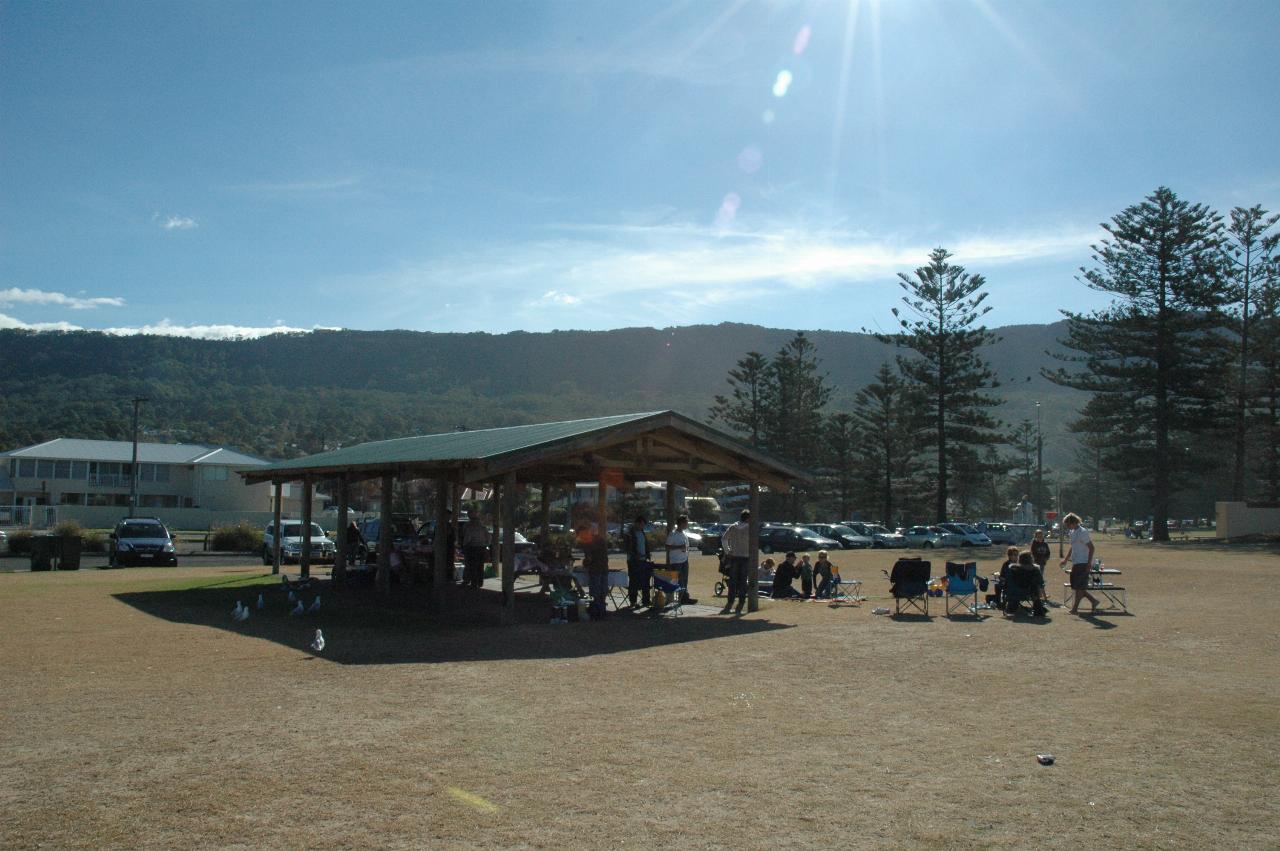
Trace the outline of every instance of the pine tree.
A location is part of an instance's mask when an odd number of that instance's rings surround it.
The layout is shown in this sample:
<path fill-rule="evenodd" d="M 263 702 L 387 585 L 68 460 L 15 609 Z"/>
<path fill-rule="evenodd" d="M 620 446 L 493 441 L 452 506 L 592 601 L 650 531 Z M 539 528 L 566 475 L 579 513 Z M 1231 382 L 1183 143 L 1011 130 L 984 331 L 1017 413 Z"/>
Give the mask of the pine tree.
<path fill-rule="evenodd" d="M 1111 306 L 1088 315 L 1064 311 L 1069 323 L 1064 346 L 1080 354 L 1062 357 L 1084 368 L 1072 373 L 1063 368 L 1045 373 L 1051 381 L 1094 393 L 1074 428 L 1101 436 L 1102 464 L 1150 485 L 1155 540 L 1168 540 L 1167 520 L 1171 494 L 1183 474 L 1199 466 L 1206 453 L 1190 451 L 1191 442 L 1220 428 L 1221 386 L 1229 350 L 1220 330 L 1224 322 L 1221 257 L 1222 219 L 1209 208 L 1183 201 L 1163 186 L 1139 204 L 1128 207 L 1102 226 L 1111 237 L 1094 247 L 1095 269 L 1082 269 L 1083 280 L 1090 288 L 1115 296 Z"/>
<path fill-rule="evenodd" d="M 899 274 L 908 316 L 895 307 L 893 313 L 902 330 L 892 335 L 877 334 L 877 339 L 914 351 L 912 357 L 898 357 L 898 365 L 931 425 L 924 443 L 936 456 L 935 513 L 938 523 L 948 520 L 949 476 L 954 467 L 949 451 L 956 446 L 976 447 L 996 441 L 997 420 L 989 413 L 1000 401 L 983 391 L 999 386 L 979 350 L 997 339 L 983 326 L 973 326 L 991 307 L 982 305 L 988 293 L 980 292 L 986 281 L 981 275 L 969 275 L 963 267 L 947 263 L 952 255 L 941 247 L 931 252 L 929 264 L 915 270 L 913 275 Z"/>
<path fill-rule="evenodd" d="M 1251 335 L 1256 320 L 1258 292 L 1273 283 L 1276 272 L 1275 250 L 1280 234 L 1267 232 L 1280 220 L 1280 214 L 1269 215 L 1259 204 L 1249 208 L 1236 207 L 1232 210 L 1224 244 L 1225 266 L 1232 285 L 1231 291 L 1238 332 L 1239 371 L 1235 381 L 1236 397 L 1232 499 L 1238 501 L 1245 499 L 1246 433 L 1257 390 L 1251 377 L 1256 356 L 1250 349 Z"/>
<path fill-rule="evenodd" d="M 709 412 L 709 419 L 713 422 L 718 421 L 730 429 L 742 435 L 754 447 L 762 446 L 766 429 L 766 419 L 769 413 L 770 395 L 774 383 L 770 364 L 761 353 L 752 351 L 737 362 L 736 367 L 729 372 L 730 396 L 717 395 Z"/>
<path fill-rule="evenodd" d="M 874 381 L 856 393 L 852 415 L 862 439 L 864 479 L 874 488 L 877 516 L 880 522 L 893 528 L 897 501 L 894 496 L 909 478 L 915 455 L 917 420 L 908 401 L 906 388 L 900 376 L 885 362 L 878 371 Z"/>
<path fill-rule="evenodd" d="M 845 519 L 851 516 L 858 479 L 862 448 L 860 431 L 853 415 L 847 412 L 838 412 L 828 417 L 824 437 L 825 453 L 824 482 L 834 501 L 837 519 Z"/>
<path fill-rule="evenodd" d="M 767 411 L 764 420 L 766 424 L 764 446 L 779 457 L 806 468 L 816 468 L 822 462 L 823 448 L 822 433 L 824 413 L 832 392 L 825 375 L 819 372 L 820 363 L 814 345 L 801 331 L 774 356 L 770 363 L 769 382 L 766 386 Z"/>

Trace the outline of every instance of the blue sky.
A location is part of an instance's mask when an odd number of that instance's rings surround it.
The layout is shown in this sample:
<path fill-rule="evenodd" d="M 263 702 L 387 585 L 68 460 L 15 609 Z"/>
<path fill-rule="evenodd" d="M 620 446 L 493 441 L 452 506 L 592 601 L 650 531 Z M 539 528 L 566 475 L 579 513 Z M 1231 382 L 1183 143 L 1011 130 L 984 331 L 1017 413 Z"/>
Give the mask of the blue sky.
<path fill-rule="evenodd" d="M 735 321 L 802 329 L 888 328 L 899 294 L 894 275 L 921 265 L 936 244 L 989 281 L 990 325 L 1054 321 L 1060 307 L 1091 308 L 1103 302 L 1073 278 L 1106 219 L 1161 185 L 1225 211 L 1234 205 L 1280 206 L 1276 37 L 1280 3 L 938 0 L 415 3 L 249 2 L 50 3 L 10 0 L 0 7 L 0 327 L 85 328 L 217 336 L 320 327 L 449 331 L 587 329 Z"/>

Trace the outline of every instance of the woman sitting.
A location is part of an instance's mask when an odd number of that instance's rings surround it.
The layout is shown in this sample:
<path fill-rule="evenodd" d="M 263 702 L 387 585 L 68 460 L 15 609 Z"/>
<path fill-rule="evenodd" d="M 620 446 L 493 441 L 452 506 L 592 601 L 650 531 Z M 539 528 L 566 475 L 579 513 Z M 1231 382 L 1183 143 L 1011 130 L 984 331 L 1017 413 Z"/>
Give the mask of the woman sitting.
<path fill-rule="evenodd" d="M 1034 617 L 1042 617 L 1046 616 L 1044 580 L 1030 552 L 1024 552 L 1019 555 L 1017 563 L 1010 567 L 1006 573 L 1003 593 L 1005 613 L 1009 615 L 1016 614 L 1022 602 L 1027 601 L 1032 603 Z"/>

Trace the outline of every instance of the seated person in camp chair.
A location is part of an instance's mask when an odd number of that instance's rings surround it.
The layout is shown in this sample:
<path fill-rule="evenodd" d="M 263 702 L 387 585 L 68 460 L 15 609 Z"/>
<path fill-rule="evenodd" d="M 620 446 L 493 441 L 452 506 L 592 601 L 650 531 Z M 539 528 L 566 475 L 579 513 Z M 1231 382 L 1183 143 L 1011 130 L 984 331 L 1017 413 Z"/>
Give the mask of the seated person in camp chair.
<path fill-rule="evenodd" d="M 1044 581 L 1030 551 L 1019 554 L 1017 564 L 1005 567 L 1004 576 L 1003 601 L 1005 614 L 1012 616 L 1018 612 L 1023 602 L 1031 602 L 1033 615 L 1042 618 L 1046 615 Z"/>

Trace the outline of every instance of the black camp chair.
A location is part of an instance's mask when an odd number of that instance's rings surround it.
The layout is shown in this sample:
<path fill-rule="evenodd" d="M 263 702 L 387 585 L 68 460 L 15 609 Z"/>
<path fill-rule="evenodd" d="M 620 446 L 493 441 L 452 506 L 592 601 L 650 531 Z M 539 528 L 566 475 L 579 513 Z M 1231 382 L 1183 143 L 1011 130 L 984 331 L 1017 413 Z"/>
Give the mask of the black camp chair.
<path fill-rule="evenodd" d="M 891 584 L 890 591 L 895 600 L 895 616 L 907 611 L 913 610 L 927 617 L 929 601 L 928 586 L 931 576 L 931 562 L 918 559 L 901 558 L 895 563 L 889 577 Z"/>
<path fill-rule="evenodd" d="M 1005 580 L 1002 597 L 1005 615 L 1014 616 L 1027 604 L 1031 605 L 1032 614 L 1037 617 L 1044 617 L 1047 611 L 1044 602 L 1044 583 L 1037 567 L 1033 565 L 1012 565 L 1004 572 Z"/>

